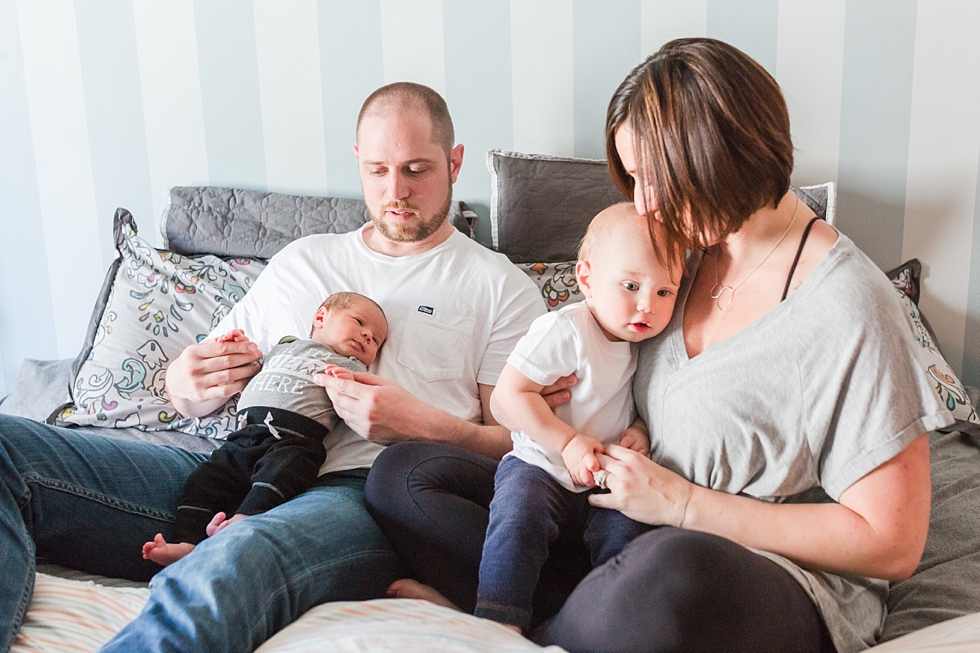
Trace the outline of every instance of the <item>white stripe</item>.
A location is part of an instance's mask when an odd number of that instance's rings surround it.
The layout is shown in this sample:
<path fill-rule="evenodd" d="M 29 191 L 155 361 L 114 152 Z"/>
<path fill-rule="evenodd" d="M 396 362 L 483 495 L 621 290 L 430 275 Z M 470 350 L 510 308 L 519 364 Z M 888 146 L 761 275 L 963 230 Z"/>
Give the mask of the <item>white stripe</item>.
<path fill-rule="evenodd" d="M 166 2 L 144 2 L 134 0 L 133 6 L 153 205 L 157 220 L 161 217 L 167 202 L 169 188 L 178 185 L 191 186 L 208 184 L 209 180 L 193 4 L 192 0 L 170 0 Z M 162 241 L 158 233 L 140 235 L 154 244 Z"/>
<path fill-rule="evenodd" d="M 383 75 L 386 84 L 397 81 L 412 81 L 427 85 L 445 96 L 445 66 L 443 4 L 441 0 L 381 0 L 381 35 L 383 58 Z"/>
<path fill-rule="evenodd" d="M 28 105 L 31 123 L 42 219 L 59 357 L 77 356 L 83 340 L 88 320 L 108 262 L 101 260 L 97 212 L 74 8 L 72 0 L 55 0 L 43 3 L 21 0 L 17 3 Z"/>
<path fill-rule="evenodd" d="M 511 41 L 514 126 L 514 149 L 519 152 L 567 156 L 574 156 L 573 27 L 571 0 L 511 0 Z"/>
<path fill-rule="evenodd" d="M 964 339 L 980 141 L 980 42 L 977 38 L 977 27 L 980 23 L 980 3 L 968 3 L 955 0 L 936 0 L 918 4 L 903 242 L 903 258 L 918 257 L 925 265 L 921 306 L 934 328 L 947 360 L 958 374 L 962 371 Z"/>
<path fill-rule="evenodd" d="M 707 0 L 686 0 L 682 3 L 675 0 L 641 0 L 641 56 L 645 57 L 655 52 L 665 43 L 676 38 L 685 37 L 705 36 L 707 29 Z"/>
<path fill-rule="evenodd" d="M 789 106 L 793 139 L 797 151 L 793 182 L 798 186 L 838 180 L 844 41 L 845 0 L 826 0 L 818 4 L 808 0 L 780 0 L 778 14 L 777 57 L 776 76 Z"/>
<path fill-rule="evenodd" d="M 266 163 L 267 186 L 271 190 L 290 193 L 324 195 L 327 190 L 317 8 L 315 0 L 255 0 L 254 7 L 259 80 Z M 356 60 L 357 52 L 350 52 L 351 60 Z"/>

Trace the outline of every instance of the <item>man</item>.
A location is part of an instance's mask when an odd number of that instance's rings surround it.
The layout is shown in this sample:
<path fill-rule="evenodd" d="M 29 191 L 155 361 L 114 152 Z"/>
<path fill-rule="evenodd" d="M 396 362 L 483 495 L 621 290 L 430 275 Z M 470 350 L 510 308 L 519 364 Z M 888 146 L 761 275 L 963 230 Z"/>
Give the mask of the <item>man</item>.
<path fill-rule="evenodd" d="M 315 487 L 269 512 L 244 519 L 203 542 L 189 555 L 152 578 L 150 599 L 141 615 L 106 646 L 104 651 L 250 651 L 312 606 L 326 601 L 377 598 L 402 573 L 396 556 L 363 505 L 363 487 L 367 470 L 383 443 L 412 439 L 452 442 L 497 458 L 510 447 L 509 433 L 492 420 L 488 407 L 490 391 L 514 343 L 544 308 L 532 284 L 502 258 L 458 234 L 447 220 L 451 189 L 462 163 L 463 147 L 455 144 L 446 103 L 431 88 L 400 82 L 379 89 L 366 100 L 358 120 L 356 155 L 372 223 L 351 234 L 313 236 L 296 241 L 274 257 L 252 290 L 214 330 L 217 334 L 241 327 L 248 340 L 221 343 L 211 338 L 187 348 L 168 369 L 167 390 L 178 411 L 187 415 L 206 415 L 243 387 L 258 368 L 261 353 L 282 336 L 305 332 L 308 315 L 331 292 L 353 290 L 369 296 L 383 306 L 391 327 L 388 341 L 371 374 L 358 374 L 353 381 L 321 377 L 337 411 L 350 428 L 341 425 Z M 176 503 L 184 481 L 203 456 L 141 443 L 86 436 L 22 420 L 2 419 L 0 423 L 0 473 L 7 487 L 0 497 L 0 555 L 5 567 L 0 584 L 0 651 L 7 651 L 28 603 L 34 571 L 34 550 L 61 564 L 111 576 L 140 577 L 140 545 L 156 532 L 171 534 Z"/>

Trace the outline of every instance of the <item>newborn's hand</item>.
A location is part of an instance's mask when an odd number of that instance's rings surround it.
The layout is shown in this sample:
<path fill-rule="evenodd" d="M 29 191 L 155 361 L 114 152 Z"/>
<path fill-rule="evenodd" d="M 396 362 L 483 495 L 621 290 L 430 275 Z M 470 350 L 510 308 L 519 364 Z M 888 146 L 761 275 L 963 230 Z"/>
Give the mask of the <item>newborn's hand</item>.
<path fill-rule="evenodd" d="M 348 369 L 332 364 L 328 364 L 325 368 L 322 373 L 339 379 L 354 380 L 354 373 Z"/>
<path fill-rule="evenodd" d="M 577 433 L 566 445 L 561 452 L 562 458 L 574 482 L 578 485 L 594 487 L 595 483 L 593 475 L 601 468 L 596 454 L 604 453 L 604 447 L 596 439 Z"/>
<path fill-rule="evenodd" d="M 244 333 L 244 330 L 236 329 L 215 338 L 215 340 L 220 343 L 235 342 L 244 342 L 248 340 Z"/>

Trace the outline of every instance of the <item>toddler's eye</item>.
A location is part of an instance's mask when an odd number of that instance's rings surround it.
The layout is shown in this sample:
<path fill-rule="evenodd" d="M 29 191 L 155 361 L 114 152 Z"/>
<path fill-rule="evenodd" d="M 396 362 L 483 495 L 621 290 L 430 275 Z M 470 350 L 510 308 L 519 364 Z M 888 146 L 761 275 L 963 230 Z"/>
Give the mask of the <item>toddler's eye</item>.
<path fill-rule="evenodd" d="M 667 289 L 662 289 L 658 291 L 658 296 L 663 297 L 668 297 L 671 293 L 671 291 Z"/>
<path fill-rule="evenodd" d="M 632 282 L 623 282 L 623 287 L 630 292 L 634 292 L 639 290 L 639 284 Z"/>

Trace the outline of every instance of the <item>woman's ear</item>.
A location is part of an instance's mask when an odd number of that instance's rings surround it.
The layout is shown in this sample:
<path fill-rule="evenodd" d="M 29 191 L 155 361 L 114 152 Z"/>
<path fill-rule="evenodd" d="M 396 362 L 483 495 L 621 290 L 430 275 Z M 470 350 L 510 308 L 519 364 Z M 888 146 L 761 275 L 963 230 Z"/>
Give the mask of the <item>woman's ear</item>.
<path fill-rule="evenodd" d="M 586 260 L 580 260 L 576 262 L 575 272 L 577 281 L 583 293 L 584 297 L 588 299 L 592 297 L 591 278 L 591 268 L 589 262 Z"/>

